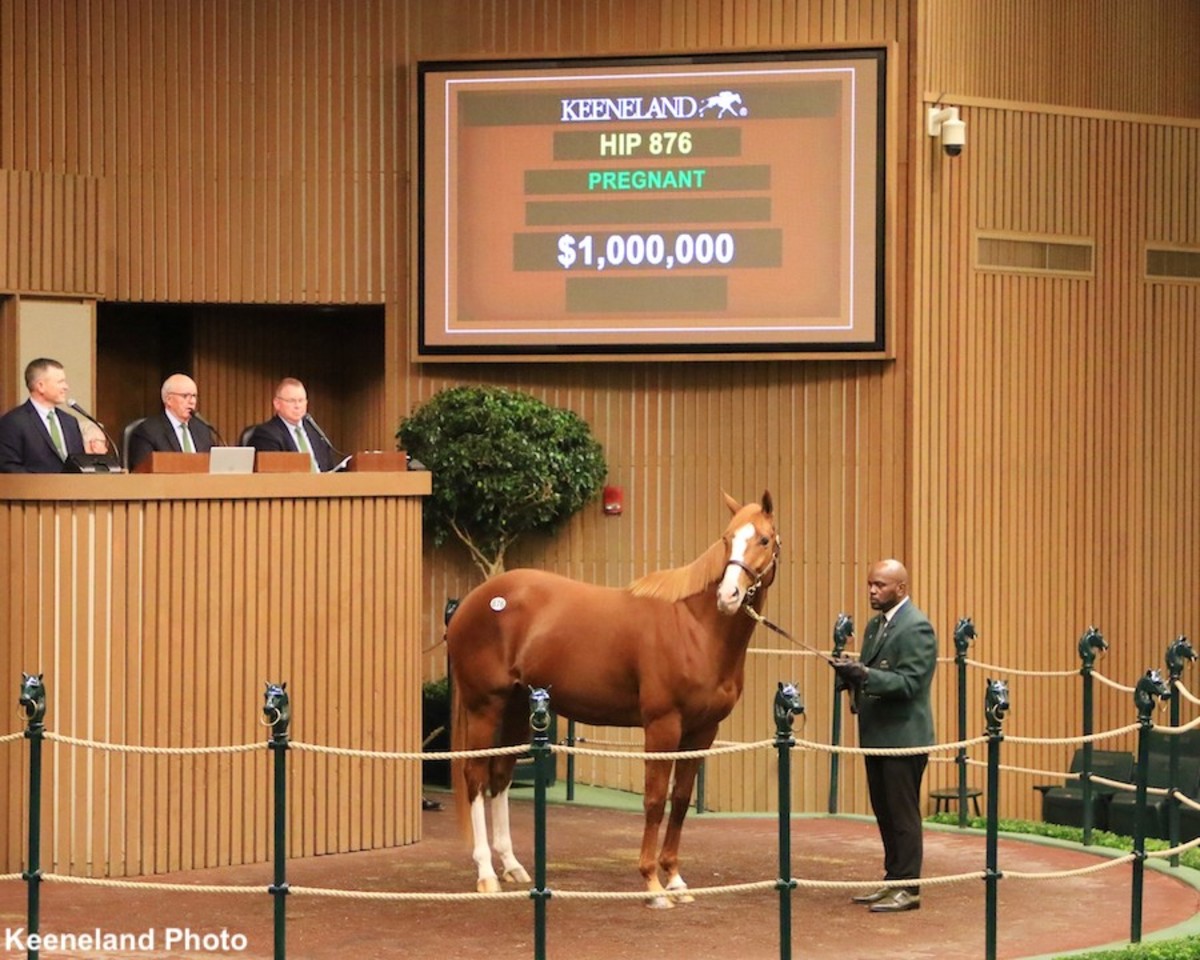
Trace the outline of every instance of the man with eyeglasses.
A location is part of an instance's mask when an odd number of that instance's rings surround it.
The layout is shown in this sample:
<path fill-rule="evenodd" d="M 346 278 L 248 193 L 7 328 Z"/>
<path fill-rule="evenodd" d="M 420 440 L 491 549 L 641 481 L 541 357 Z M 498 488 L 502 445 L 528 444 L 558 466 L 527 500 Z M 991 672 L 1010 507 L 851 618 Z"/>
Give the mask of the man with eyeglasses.
<path fill-rule="evenodd" d="M 0 473 L 62 473 L 67 456 L 84 452 L 84 444 L 79 423 L 75 416 L 60 412 L 58 407 L 68 402 L 69 388 L 62 363 L 49 358 L 39 358 L 30 362 L 25 369 L 25 380 L 29 395 L 29 400 L 0 417 Z"/>
<path fill-rule="evenodd" d="M 306 389 L 299 379 L 288 377 L 280 381 L 275 390 L 272 403 L 275 414 L 271 419 L 254 427 L 248 443 L 260 451 L 303 452 L 310 456 L 313 472 L 328 472 L 338 463 L 338 456 L 323 432 L 308 415 L 308 401 Z"/>
<path fill-rule="evenodd" d="M 173 452 L 209 452 L 214 444 L 214 437 L 209 427 L 195 416 L 198 393 L 195 381 L 185 374 L 173 374 L 163 383 L 161 393 L 164 408 L 161 414 L 148 416 L 131 431 L 128 444 L 128 469 L 133 469 L 154 451 Z"/>

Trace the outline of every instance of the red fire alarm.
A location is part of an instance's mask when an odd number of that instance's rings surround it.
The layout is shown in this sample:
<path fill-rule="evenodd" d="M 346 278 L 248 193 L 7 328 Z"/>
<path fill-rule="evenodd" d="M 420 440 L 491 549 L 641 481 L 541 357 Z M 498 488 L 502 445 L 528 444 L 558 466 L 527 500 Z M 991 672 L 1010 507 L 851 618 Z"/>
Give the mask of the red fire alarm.
<path fill-rule="evenodd" d="M 603 511 L 605 515 L 614 516 L 621 515 L 623 510 L 623 491 L 621 487 L 615 486 L 605 486 L 603 490 Z"/>

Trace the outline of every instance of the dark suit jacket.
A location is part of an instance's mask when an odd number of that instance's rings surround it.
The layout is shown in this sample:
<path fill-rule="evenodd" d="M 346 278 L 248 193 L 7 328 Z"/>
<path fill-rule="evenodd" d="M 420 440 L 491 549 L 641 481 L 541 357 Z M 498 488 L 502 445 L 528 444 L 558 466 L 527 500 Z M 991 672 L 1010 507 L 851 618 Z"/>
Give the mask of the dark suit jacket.
<path fill-rule="evenodd" d="M 937 661 L 937 640 L 932 625 L 910 599 L 896 613 L 891 624 L 883 631 L 884 618 L 881 613 L 868 623 L 862 649 L 861 660 L 870 670 L 866 683 L 860 688 L 857 700 L 860 746 L 866 748 L 907 747 L 934 744 L 934 728 L 930 699 L 930 688 Z"/>
<path fill-rule="evenodd" d="M 37 410 L 30 399 L 13 409 L 0 418 L 0 473 L 62 473 L 64 465 Z M 58 412 L 58 419 L 68 455 L 85 452 L 81 429 L 76 417 Z"/>
<path fill-rule="evenodd" d="M 153 451 L 174 452 L 183 452 L 177 432 L 164 411 L 157 414 L 149 416 L 129 435 L 129 462 L 125 468 L 132 470 Z M 209 452 L 214 444 L 212 433 L 208 428 L 194 418 L 189 421 L 189 429 L 196 452 Z"/>
<path fill-rule="evenodd" d="M 250 445 L 261 451 L 300 452 L 291 429 L 281 417 L 277 416 L 256 426 L 249 439 Z M 332 469 L 339 460 L 332 447 L 322 439 L 315 429 L 306 429 L 306 434 L 309 439 L 316 460 L 322 473 Z"/>

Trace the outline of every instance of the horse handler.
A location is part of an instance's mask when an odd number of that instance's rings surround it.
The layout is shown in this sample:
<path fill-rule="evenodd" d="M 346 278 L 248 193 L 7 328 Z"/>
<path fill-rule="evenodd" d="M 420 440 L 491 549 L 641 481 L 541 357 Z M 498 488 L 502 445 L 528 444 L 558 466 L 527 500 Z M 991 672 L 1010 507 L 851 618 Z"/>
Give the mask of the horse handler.
<path fill-rule="evenodd" d="M 860 747 L 868 749 L 931 746 L 934 742 L 934 727 L 929 693 L 937 659 L 937 639 L 931 623 L 909 598 L 908 571 L 898 560 L 888 559 L 873 564 L 867 581 L 871 608 L 880 612 L 868 622 L 859 660 L 841 659 L 832 662 L 838 677 L 851 692 L 858 719 Z M 853 897 L 853 902 L 868 905 L 871 912 L 892 913 L 920 909 L 919 884 L 923 854 L 923 832 L 920 806 L 921 786 L 929 754 L 865 757 L 870 800 L 884 847 L 884 886 L 870 893 Z"/>

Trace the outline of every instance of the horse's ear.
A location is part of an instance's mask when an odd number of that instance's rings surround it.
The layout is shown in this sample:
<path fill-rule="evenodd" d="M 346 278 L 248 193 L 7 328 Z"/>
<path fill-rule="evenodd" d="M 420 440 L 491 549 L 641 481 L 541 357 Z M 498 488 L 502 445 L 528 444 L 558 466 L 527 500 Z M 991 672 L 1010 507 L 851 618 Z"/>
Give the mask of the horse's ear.
<path fill-rule="evenodd" d="M 771 516 L 773 515 L 773 501 L 770 492 L 765 490 L 762 497 L 761 506 L 763 511 L 766 515 Z"/>
<path fill-rule="evenodd" d="M 722 491 L 722 496 L 732 515 L 735 514 L 741 509 L 741 505 L 728 494 L 724 491 Z"/>
<path fill-rule="evenodd" d="M 287 686 L 287 682 L 283 682 L 281 685 L 281 689 L 286 692 Z"/>

